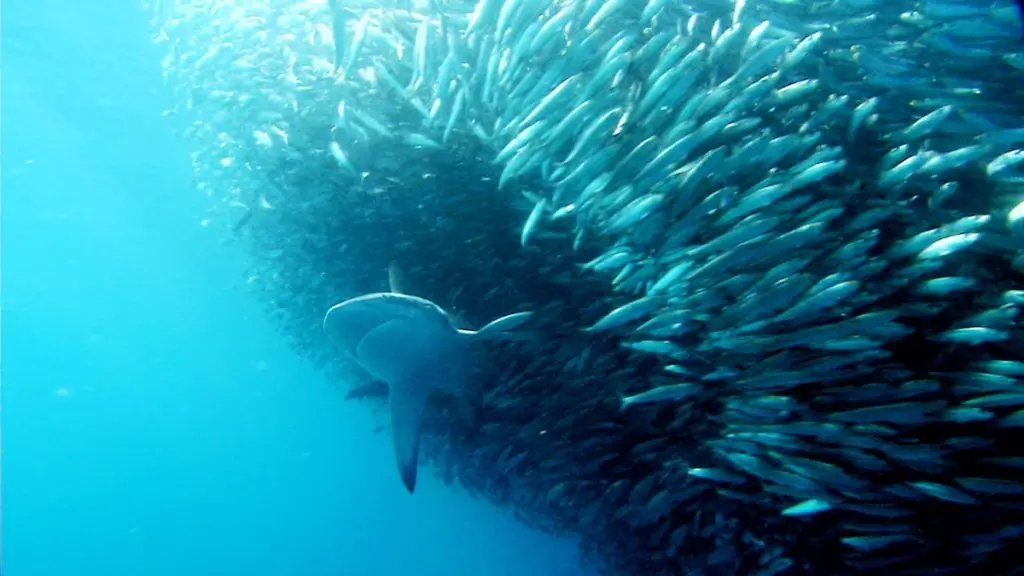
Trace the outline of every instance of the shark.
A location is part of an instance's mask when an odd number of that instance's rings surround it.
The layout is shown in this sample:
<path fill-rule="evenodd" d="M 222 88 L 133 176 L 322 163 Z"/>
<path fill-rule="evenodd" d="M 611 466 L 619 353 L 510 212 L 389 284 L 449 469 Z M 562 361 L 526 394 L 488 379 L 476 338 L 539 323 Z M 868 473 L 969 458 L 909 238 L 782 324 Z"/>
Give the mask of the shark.
<path fill-rule="evenodd" d="M 400 270 L 393 263 L 389 268 L 389 292 L 372 293 L 348 299 L 330 307 L 323 319 L 323 329 L 334 342 L 365 371 L 387 387 L 394 453 L 402 483 L 410 495 L 415 491 L 422 423 L 432 397 L 440 394 L 465 399 L 470 398 L 478 366 L 473 348 L 478 341 L 514 341 L 524 339 L 524 335 L 514 331 L 533 317 L 533 312 L 520 312 L 500 317 L 475 330 L 457 327 L 454 317 L 432 301 L 405 293 Z"/>

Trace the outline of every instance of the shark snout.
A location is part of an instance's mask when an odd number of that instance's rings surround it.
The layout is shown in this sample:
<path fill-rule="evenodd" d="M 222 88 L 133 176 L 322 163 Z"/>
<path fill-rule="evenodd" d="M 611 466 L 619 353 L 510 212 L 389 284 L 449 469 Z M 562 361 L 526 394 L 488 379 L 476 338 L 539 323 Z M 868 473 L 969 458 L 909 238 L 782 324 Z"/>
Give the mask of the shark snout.
<path fill-rule="evenodd" d="M 329 338 L 348 348 L 354 348 L 358 341 L 371 331 L 387 320 L 387 319 L 374 311 L 372 307 L 365 304 L 352 302 L 344 302 L 329 309 L 323 320 L 323 328 Z"/>

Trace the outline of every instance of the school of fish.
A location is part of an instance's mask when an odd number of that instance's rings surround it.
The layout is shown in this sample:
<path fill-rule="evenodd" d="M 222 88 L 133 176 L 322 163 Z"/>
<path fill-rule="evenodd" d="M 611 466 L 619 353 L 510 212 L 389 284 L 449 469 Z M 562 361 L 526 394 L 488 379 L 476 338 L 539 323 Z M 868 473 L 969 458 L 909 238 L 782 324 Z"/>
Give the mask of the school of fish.
<path fill-rule="evenodd" d="M 477 326 L 501 314 L 530 311 L 530 337 L 489 349 L 484 391 L 471 426 L 442 397 L 424 425 L 420 460 L 435 476 L 506 508 L 539 529 L 578 536 L 587 559 L 610 575 L 1024 574 L 1024 106 L 1024 51 L 1020 7 L 1011 0 L 416 0 L 180 0 L 149 3 L 176 119 L 191 147 L 195 186 L 211 200 L 206 226 L 243 246 L 250 270 L 247 280 L 294 347 L 387 421 L 386 391 L 337 354 L 321 328 L 325 311 L 345 298 L 386 290 L 389 263 L 397 262 L 412 293 Z"/>

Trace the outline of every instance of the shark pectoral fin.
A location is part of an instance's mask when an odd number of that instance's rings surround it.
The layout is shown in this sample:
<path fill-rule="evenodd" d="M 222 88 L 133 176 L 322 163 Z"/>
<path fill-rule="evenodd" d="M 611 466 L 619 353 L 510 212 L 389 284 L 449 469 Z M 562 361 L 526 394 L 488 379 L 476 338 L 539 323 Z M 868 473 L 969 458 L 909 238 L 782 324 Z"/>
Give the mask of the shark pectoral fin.
<path fill-rule="evenodd" d="M 542 338 L 544 334 L 540 332 L 532 331 L 509 331 L 507 332 L 488 333 L 485 337 L 490 340 L 512 342 L 521 342 L 535 340 Z"/>
<path fill-rule="evenodd" d="M 416 483 L 421 427 L 424 413 L 429 397 L 429 392 L 412 387 L 400 386 L 392 389 L 390 397 L 390 407 L 394 447 L 399 472 L 403 483 L 410 494 L 414 492 Z"/>
<path fill-rule="evenodd" d="M 483 340 L 528 340 L 537 337 L 537 334 L 521 333 L 512 332 L 517 328 L 528 322 L 530 318 L 534 318 L 534 313 L 528 312 L 518 312 L 491 321 L 485 324 L 478 330 L 459 330 L 460 334 Z"/>
<path fill-rule="evenodd" d="M 517 342 L 535 340 L 542 337 L 542 333 L 530 331 L 487 331 L 457 330 L 461 335 L 472 338 L 474 340 Z"/>
<path fill-rule="evenodd" d="M 476 331 L 477 337 L 489 337 L 493 333 L 501 333 L 516 329 L 526 323 L 530 318 L 534 317 L 534 313 L 528 312 L 519 312 L 490 321 L 482 326 L 483 327 Z"/>

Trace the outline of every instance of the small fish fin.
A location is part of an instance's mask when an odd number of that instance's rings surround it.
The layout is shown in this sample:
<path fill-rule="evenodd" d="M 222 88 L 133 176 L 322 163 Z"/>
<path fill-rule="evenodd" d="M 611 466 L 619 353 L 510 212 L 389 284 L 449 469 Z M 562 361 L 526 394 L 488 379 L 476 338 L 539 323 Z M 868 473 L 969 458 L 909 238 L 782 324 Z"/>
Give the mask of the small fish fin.
<path fill-rule="evenodd" d="M 388 274 L 389 288 L 390 292 L 400 294 L 410 294 L 406 291 L 405 278 L 403 272 L 396 261 L 391 261 L 388 268 Z"/>
<path fill-rule="evenodd" d="M 492 338 L 492 333 L 496 333 L 503 334 L 517 328 L 527 322 L 533 316 L 534 312 L 519 312 L 500 317 L 488 323 L 476 331 L 477 337 L 488 338 Z"/>
<path fill-rule="evenodd" d="M 398 470 L 404 486 L 410 494 L 414 493 L 417 475 L 418 457 L 421 429 L 424 413 L 429 397 L 429 392 L 417 388 L 416 383 L 395 386 L 390 395 L 390 406 L 393 440 Z"/>

